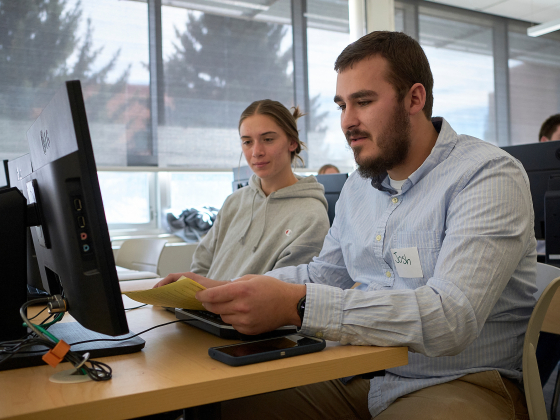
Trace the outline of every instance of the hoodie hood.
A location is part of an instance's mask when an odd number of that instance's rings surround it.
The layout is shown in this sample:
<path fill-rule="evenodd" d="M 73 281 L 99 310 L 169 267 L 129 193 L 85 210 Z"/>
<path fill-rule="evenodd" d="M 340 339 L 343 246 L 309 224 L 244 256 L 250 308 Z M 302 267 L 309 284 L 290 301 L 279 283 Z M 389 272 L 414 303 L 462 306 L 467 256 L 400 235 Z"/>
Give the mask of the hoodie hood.
<path fill-rule="evenodd" d="M 268 198 L 271 199 L 296 198 L 303 197 L 311 197 L 320 201 L 324 206 L 326 210 L 328 206 L 324 193 L 324 186 L 318 182 L 315 176 L 302 177 L 301 175 L 294 174 L 298 181 L 292 185 L 271 193 Z M 263 197 L 266 198 L 261 186 L 261 179 L 253 173 L 249 181 L 249 188 L 255 191 Z"/>

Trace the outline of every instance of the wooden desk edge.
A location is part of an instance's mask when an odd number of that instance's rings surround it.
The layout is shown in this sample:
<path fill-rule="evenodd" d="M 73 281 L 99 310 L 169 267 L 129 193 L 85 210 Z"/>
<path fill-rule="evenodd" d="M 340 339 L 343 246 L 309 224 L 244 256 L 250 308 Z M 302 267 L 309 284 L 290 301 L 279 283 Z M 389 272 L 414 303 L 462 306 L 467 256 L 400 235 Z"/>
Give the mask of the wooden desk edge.
<path fill-rule="evenodd" d="M 202 384 L 190 384 L 159 390 L 132 394 L 60 407 L 38 412 L 32 412 L 8 418 L 15 420 L 33 419 L 72 418 L 79 418 L 84 420 L 104 418 L 106 420 L 131 418 L 238 398 L 330 380 L 404 365 L 408 363 L 408 349 L 404 347 L 388 347 L 379 352 L 361 354 L 340 360 L 318 361 L 301 366 L 297 366 L 209 381 Z M 298 373 L 294 381 L 294 372 Z"/>

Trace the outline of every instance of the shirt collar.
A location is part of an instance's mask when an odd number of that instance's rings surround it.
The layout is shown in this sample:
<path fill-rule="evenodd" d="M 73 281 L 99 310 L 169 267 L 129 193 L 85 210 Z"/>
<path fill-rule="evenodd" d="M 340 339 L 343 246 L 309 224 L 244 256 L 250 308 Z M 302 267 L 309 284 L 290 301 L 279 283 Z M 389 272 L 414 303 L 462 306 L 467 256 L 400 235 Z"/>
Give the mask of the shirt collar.
<path fill-rule="evenodd" d="M 430 120 L 438 133 L 438 137 L 434 146 L 430 154 L 418 169 L 412 174 L 409 177 L 402 187 L 402 193 L 404 193 L 417 183 L 439 164 L 447 158 L 457 143 L 457 134 L 443 117 L 435 117 Z M 398 192 L 391 187 L 387 173 L 385 173 L 371 179 L 371 183 L 373 187 L 381 191 L 385 191 L 391 194 L 395 194 Z"/>

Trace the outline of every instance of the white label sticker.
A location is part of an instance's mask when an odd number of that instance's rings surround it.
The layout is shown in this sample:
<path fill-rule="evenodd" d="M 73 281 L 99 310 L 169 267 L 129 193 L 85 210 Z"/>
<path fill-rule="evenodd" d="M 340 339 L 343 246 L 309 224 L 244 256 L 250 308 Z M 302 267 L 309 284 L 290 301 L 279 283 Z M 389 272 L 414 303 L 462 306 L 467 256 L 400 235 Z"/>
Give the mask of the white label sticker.
<path fill-rule="evenodd" d="M 402 278 L 419 278 L 423 277 L 423 274 L 420 261 L 417 247 L 410 247 L 412 248 L 391 249 L 393 260 L 399 276 Z"/>

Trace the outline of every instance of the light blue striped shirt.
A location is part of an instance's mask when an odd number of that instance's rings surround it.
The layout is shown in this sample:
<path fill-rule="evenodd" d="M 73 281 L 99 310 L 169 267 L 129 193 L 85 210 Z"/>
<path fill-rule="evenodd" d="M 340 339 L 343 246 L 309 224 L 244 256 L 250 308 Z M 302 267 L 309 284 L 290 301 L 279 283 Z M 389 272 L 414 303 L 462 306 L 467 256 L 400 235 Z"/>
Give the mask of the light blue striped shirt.
<path fill-rule="evenodd" d="M 301 332 L 308 335 L 321 335 L 326 339 L 354 345 L 409 346 L 409 365 L 388 370 L 386 376 L 372 379 L 369 395 L 369 410 L 374 417 L 389 406 L 396 398 L 426 387 L 450 381 L 469 373 L 497 369 L 502 375 L 520 381 L 524 333 L 535 302 L 536 248 L 533 225 L 533 211 L 528 179 L 520 163 L 497 147 L 472 137 L 457 134 L 444 119 L 438 118 L 432 121 L 440 134 L 428 159 L 403 184 L 401 194 L 392 189 L 387 176 L 374 181 L 362 179 L 356 171 L 348 179 L 337 203 L 335 220 L 325 239 L 322 251 L 310 264 L 278 269 L 267 274 L 288 282 L 307 283 L 306 309 Z M 400 278 L 392 256 L 392 250 L 417 247 L 423 277 Z M 355 281 L 363 284 L 357 289 L 350 289 Z"/>

